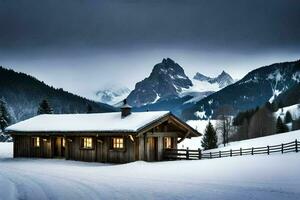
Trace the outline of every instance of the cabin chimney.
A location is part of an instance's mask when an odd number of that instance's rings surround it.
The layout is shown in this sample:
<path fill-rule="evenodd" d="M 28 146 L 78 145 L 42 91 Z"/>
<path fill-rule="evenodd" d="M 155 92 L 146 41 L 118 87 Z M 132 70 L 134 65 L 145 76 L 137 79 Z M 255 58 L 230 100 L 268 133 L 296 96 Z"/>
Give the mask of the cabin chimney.
<path fill-rule="evenodd" d="M 131 109 L 132 107 L 128 104 L 127 103 L 127 99 L 124 99 L 123 101 L 123 105 L 121 107 L 121 117 L 124 118 L 129 115 L 131 114 Z"/>

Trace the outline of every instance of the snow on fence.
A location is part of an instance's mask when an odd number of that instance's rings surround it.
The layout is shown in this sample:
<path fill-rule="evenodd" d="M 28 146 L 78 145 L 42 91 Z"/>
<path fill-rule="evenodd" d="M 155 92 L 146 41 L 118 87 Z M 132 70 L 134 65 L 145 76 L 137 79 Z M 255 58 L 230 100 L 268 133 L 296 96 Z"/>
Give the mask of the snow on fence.
<path fill-rule="evenodd" d="M 225 151 L 207 152 L 209 153 L 202 152 L 200 148 L 197 150 L 190 150 L 189 148 L 185 149 L 165 149 L 164 152 L 164 159 L 169 160 L 185 159 L 186 160 L 208 159 L 217 158 L 248 155 L 265 154 L 270 154 L 279 152 L 284 153 L 294 152 L 298 152 L 298 148 L 300 147 L 300 143 L 296 139 L 295 141 L 287 143 L 277 145 L 262 147 L 256 147 L 234 150 L 230 149 L 230 150 Z"/>

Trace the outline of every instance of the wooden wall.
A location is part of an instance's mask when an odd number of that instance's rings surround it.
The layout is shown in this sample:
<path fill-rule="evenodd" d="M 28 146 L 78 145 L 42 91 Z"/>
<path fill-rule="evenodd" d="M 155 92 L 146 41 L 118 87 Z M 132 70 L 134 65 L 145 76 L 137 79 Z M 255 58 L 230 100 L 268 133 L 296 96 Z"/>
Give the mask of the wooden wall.
<path fill-rule="evenodd" d="M 30 157 L 47 158 L 51 158 L 52 156 L 51 140 L 50 137 L 41 137 L 40 140 L 40 147 L 34 147 L 33 145 L 33 141 L 32 136 L 13 136 L 14 140 L 14 151 L 13 153 L 14 157 Z"/>
<path fill-rule="evenodd" d="M 85 149 L 81 148 L 81 136 L 75 136 L 73 137 L 66 137 L 66 159 L 82 161 L 95 162 L 123 163 L 135 161 L 138 156 L 138 139 L 134 139 L 134 143 L 128 136 L 124 136 L 125 149 L 121 150 L 115 150 L 111 148 L 111 143 L 112 137 L 105 136 L 103 137 L 97 137 L 93 136 L 93 149 Z"/>
<path fill-rule="evenodd" d="M 85 161 L 92 162 L 96 161 L 96 154 L 95 147 L 92 149 L 82 149 L 81 146 L 81 137 L 66 137 L 66 159 L 81 161 Z M 93 137 L 93 142 L 95 141 L 95 137 Z"/>
<path fill-rule="evenodd" d="M 93 138 L 93 149 L 83 149 L 81 146 L 81 136 L 65 136 L 65 158 L 69 160 L 85 161 L 90 162 L 126 163 L 138 160 L 153 161 L 157 161 L 162 160 L 163 147 L 163 137 L 172 137 L 174 148 L 176 148 L 177 144 L 178 132 L 172 130 L 161 126 L 143 134 L 138 137 L 133 136 L 134 141 L 132 141 L 128 135 L 119 135 L 115 137 L 124 137 L 125 148 L 121 150 L 116 150 L 111 148 L 111 143 L 112 137 L 108 136 L 85 136 Z M 32 137 L 39 135 L 26 136 L 14 135 L 14 157 L 27 157 L 50 158 L 54 158 L 54 145 L 57 141 L 55 136 L 40 136 L 40 147 L 33 147 L 33 141 Z M 62 137 L 61 135 L 56 137 Z"/>

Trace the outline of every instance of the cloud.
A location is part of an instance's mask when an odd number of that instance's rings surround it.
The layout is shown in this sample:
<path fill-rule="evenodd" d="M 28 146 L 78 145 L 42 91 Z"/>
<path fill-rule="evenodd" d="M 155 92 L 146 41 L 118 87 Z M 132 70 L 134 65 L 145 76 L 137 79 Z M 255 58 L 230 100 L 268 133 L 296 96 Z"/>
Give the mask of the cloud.
<path fill-rule="evenodd" d="M 210 48 L 241 48 L 248 49 L 259 48 L 292 47 L 300 44 L 300 29 L 299 25 L 300 13 L 300 2 L 291 0 L 276 0 L 268 1 L 254 0 L 250 1 L 238 0 L 220 1 L 216 0 L 206 1 L 200 0 L 174 1 L 166 0 L 142 0 L 138 1 L 120 0 L 89 0 L 85 1 L 79 0 L 44 0 L 43 2 L 35 0 L 0 0 L 0 23 L 1 27 L 0 38 L 1 47 L 9 48 L 20 47 L 34 48 L 52 46 L 74 46 L 103 47 L 110 46 L 114 47 L 140 45 L 165 45 L 180 44 Z"/>
<path fill-rule="evenodd" d="M 275 62 L 299 59 L 300 47 L 300 1 L 290 0 L 229 0 L 225 1 L 215 0 L 87 0 L 0 0 L 0 65 L 29 73 L 50 84 L 86 96 L 92 97 L 94 91 L 106 84 L 113 81 L 132 88 L 136 82 L 144 78 L 150 73 L 153 66 L 165 57 L 171 57 L 185 68 L 186 73 L 191 76 L 197 71 L 211 76 L 215 76 L 224 69 L 230 73 L 236 78 L 240 78 L 251 69 Z"/>

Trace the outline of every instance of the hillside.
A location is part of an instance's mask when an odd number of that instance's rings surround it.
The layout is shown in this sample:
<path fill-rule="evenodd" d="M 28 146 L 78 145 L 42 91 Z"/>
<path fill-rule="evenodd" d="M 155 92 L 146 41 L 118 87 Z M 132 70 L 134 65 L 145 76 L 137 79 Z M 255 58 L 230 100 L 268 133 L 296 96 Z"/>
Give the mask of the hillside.
<path fill-rule="evenodd" d="M 208 117 L 210 116 L 214 118 L 217 114 L 220 108 L 225 105 L 229 106 L 231 110 L 230 114 L 235 114 L 241 111 L 263 105 L 264 103 L 268 101 L 272 102 L 279 94 L 283 93 L 297 84 L 300 80 L 300 60 L 293 62 L 278 63 L 256 69 L 250 72 L 243 78 L 239 81 L 222 89 L 199 101 L 194 105 L 182 111 L 182 118 L 186 120 L 195 119 L 199 119 L 196 113 L 202 112 L 204 116 Z"/>
<path fill-rule="evenodd" d="M 278 95 L 278 96 L 274 101 L 279 105 L 284 106 L 288 106 L 293 105 L 299 103 L 300 103 L 300 84 L 299 82 L 284 92 Z"/>
<path fill-rule="evenodd" d="M 216 149 L 212 149 L 208 151 L 226 151 L 231 149 L 236 150 L 242 148 L 261 147 L 265 147 L 269 145 L 276 145 L 284 143 L 288 143 L 296 140 L 300 141 L 300 130 L 295 130 L 297 131 L 291 131 L 289 132 L 262 137 L 251 139 L 233 142 L 231 142 L 224 147 L 221 143 L 219 146 L 220 147 Z M 201 144 L 201 138 L 199 137 L 197 138 L 187 139 L 182 143 L 180 147 L 185 148 L 189 147 L 189 149 L 196 149 L 201 148 L 199 144 Z"/>
<path fill-rule="evenodd" d="M 23 73 L 20 73 L 0 67 L 0 99 L 6 102 L 9 112 L 12 116 L 14 122 L 26 119 L 36 115 L 39 103 L 44 99 L 48 100 L 54 111 L 54 113 L 83 113 L 87 112 L 87 106 L 90 105 L 93 112 L 107 112 L 116 111 L 112 107 L 105 104 L 100 103 L 89 100 L 65 91 L 62 89 L 56 89 L 45 84 L 44 82 L 40 81 L 33 77 Z"/>

